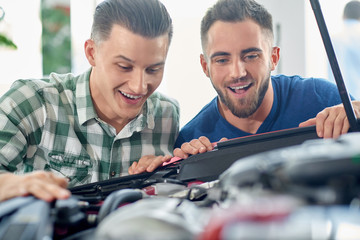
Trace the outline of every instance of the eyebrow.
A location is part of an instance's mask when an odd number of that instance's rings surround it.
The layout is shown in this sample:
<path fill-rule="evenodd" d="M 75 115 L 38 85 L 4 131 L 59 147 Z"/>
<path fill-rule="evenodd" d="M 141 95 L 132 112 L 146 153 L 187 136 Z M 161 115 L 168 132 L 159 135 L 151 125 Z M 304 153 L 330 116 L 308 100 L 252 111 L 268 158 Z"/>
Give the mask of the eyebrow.
<path fill-rule="evenodd" d="M 121 58 L 129 62 L 134 63 L 134 61 L 133 60 L 126 57 L 122 55 L 119 55 L 115 57 L 117 58 Z"/>
<path fill-rule="evenodd" d="M 242 51 L 241 52 L 242 55 L 246 54 L 250 52 L 263 52 L 262 49 L 257 48 L 255 47 L 251 47 L 253 48 L 249 48 Z"/>
<path fill-rule="evenodd" d="M 212 59 L 218 56 L 230 56 L 230 53 L 226 52 L 217 52 L 213 53 L 210 57 L 210 59 Z"/>
<path fill-rule="evenodd" d="M 261 49 L 254 47 L 250 48 L 249 48 L 241 51 L 241 55 L 242 55 L 252 52 L 264 52 Z M 219 51 L 221 52 L 216 52 L 211 55 L 210 58 L 211 59 L 212 59 L 218 56 L 230 56 L 230 53 L 226 52 Z"/>
<path fill-rule="evenodd" d="M 117 57 L 116 55 L 116 58 L 120 58 L 124 59 L 124 60 L 129 62 L 131 63 L 135 63 L 135 61 L 129 58 L 122 55 L 118 55 Z M 165 62 L 164 61 L 157 63 L 149 65 L 152 67 L 155 66 L 161 66 L 165 65 Z"/>

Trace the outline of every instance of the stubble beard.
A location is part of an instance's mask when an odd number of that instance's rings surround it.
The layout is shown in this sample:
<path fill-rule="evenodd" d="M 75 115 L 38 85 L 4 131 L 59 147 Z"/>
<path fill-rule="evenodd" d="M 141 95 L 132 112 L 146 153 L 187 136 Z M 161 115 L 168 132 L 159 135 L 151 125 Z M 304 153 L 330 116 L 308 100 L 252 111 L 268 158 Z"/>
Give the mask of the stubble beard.
<path fill-rule="evenodd" d="M 264 78 L 260 87 L 253 95 L 246 98 L 238 99 L 238 101 L 233 101 L 226 92 L 226 91 L 223 92 L 219 89 L 214 86 L 215 89 L 218 94 L 219 97 L 221 102 L 231 111 L 231 113 L 237 117 L 242 118 L 247 118 L 254 114 L 260 106 L 262 103 L 269 86 L 270 76 L 270 71 L 267 76 Z"/>

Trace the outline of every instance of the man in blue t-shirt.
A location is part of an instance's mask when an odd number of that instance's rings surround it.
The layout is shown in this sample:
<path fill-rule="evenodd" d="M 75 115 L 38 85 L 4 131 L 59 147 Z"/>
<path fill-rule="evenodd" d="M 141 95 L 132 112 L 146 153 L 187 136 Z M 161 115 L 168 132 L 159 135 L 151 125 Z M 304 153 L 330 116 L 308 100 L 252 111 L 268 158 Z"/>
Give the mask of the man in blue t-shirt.
<path fill-rule="evenodd" d="M 316 124 L 317 136 L 326 138 L 336 137 L 348 131 L 349 125 L 336 85 L 326 80 L 313 78 L 305 79 L 298 76 L 271 76 L 271 72 L 275 69 L 279 61 L 279 47 L 273 47 L 273 40 L 272 17 L 266 9 L 254 1 L 240 0 L 221 0 L 208 10 L 201 23 L 201 37 L 203 52 L 200 59 L 203 70 L 219 95 L 208 104 L 187 124 L 182 129 L 175 145 L 174 156 L 185 158 L 189 155 L 204 152 L 213 148 L 211 142 L 219 141 L 224 137 L 228 139 L 238 137 L 301 126 L 307 126 Z M 354 102 L 356 109 L 360 108 L 359 102 Z"/>

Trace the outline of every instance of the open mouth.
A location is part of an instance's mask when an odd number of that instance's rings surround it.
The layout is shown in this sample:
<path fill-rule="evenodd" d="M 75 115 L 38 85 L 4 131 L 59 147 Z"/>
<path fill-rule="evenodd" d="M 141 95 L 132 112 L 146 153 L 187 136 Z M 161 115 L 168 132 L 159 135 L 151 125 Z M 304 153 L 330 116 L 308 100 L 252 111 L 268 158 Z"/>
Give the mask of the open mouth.
<path fill-rule="evenodd" d="M 138 96 L 133 95 L 120 91 L 119 91 L 123 96 L 127 98 L 132 100 L 136 100 L 142 97 L 142 95 L 138 95 Z"/>
<path fill-rule="evenodd" d="M 232 87 L 228 87 L 232 92 L 237 93 L 242 93 L 248 90 L 252 85 L 252 83 L 248 83 L 250 84 L 240 86 Z"/>

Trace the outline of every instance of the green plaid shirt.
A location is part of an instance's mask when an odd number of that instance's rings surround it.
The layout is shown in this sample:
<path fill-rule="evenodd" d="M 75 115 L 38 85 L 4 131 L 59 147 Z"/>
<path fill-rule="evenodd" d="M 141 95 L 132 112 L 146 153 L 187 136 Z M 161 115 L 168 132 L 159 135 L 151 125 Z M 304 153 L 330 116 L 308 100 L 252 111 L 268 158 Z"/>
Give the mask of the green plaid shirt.
<path fill-rule="evenodd" d="M 147 100 L 140 115 L 129 123 L 117 134 L 115 128 L 102 121 L 95 112 L 89 89 L 90 70 L 76 77 L 71 74 L 62 75 L 51 74 L 49 79 L 35 80 L 17 80 L 12 87 L 0 100 L 0 172 L 11 172 L 18 174 L 39 170 L 51 171 L 70 180 L 69 187 L 126 175 L 128 168 L 134 161 L 138 161 L 143 155 L 161 155 L 172 154 L 174 143 L 178 134 L 179 126 L 179 108 L 177 102 L 158 93 L 152 94 Z"/>

